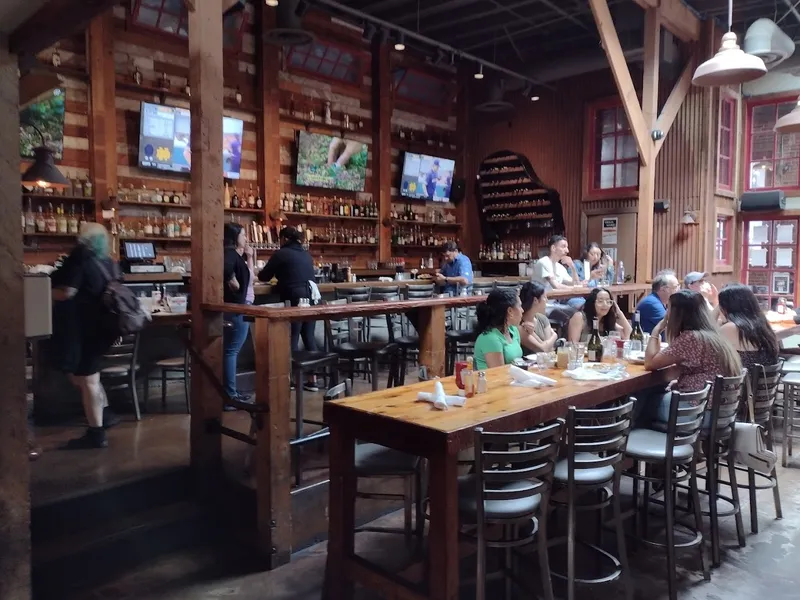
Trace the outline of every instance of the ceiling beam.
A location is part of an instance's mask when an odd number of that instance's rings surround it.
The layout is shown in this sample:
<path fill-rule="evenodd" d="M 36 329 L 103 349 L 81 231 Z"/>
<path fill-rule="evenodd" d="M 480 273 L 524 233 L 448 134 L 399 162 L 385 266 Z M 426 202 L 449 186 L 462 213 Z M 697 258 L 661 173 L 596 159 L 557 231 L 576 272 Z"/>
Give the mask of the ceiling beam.
<path fill-rule="evenodd" d="M 700 37 L 700 20 L 695 13 L 680 0 L 632 0 L 645 10 L 653 8 L 659 9 L 659 14 L 662 26 L 684 42 L 690 42 L 697 41 Z"/>

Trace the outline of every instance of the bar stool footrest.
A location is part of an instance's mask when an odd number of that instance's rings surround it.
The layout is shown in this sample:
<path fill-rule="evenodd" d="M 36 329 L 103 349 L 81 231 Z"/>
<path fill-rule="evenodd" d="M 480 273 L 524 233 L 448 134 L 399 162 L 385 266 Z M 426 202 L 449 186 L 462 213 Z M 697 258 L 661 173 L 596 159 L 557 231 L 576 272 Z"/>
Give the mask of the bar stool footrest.
<path fill-rule="evenodd" d="M 583 547 L 587 548 L 609 560 L 614 565 L 614 571 L 607 575 L 593 579 L 577 577 L 574 578 L 575 583 L 585 585 L 596 585 L 603 584 L 615 581 L 621 577 L 622 573 L 622 567 L 618 558 L 607 551 L 593 544 L 580 540 L 575 540 L 575 542 Z M 548 540 L 548 549 L 560 546 L 566 545 L 568 541 L 567 537 L 564 536 Z M 556 571 L 551 568 L 550 571 L 551 576 L 560 580 L 567 581 L 567 575 Z"/>

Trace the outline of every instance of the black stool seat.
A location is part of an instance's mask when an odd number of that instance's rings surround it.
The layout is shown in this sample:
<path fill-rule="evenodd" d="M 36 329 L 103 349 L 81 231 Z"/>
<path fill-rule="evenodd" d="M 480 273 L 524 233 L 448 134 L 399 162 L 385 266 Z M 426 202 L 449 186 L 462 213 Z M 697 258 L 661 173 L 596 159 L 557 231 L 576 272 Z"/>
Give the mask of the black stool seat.
<path fill-rule="evenodd" d="M 418 346 L 420 341 L 419 336 L 411 335 L 403 336 L 395 339 L 395 342 L 398 346 L 406 348 L 413 348 Z"/>
<path fill-rule="evenodd" d="M 307 370 L 326 365 L 337 360 L 339 356 L 335 353 L 318 351 L 301 351 L 293 353 L 292 364 L 293 369 Z"/>
<path fill-rule="evenodd" d="M 455 342 L 459 343 L 466 342 L 474 342 L 477 338 L 477 333 L 473 330 L 450 330 L 446 332 L 446 339 L 451 342 Z"/>
<path fill-rule="evenodd" d="M 336 348 L 339 356 L 358 357 L 368 357 L 373 354 L 380 356 L 390 355 L 396 352 L 399 348 L 396 343 L 376 342 L 343 342 Z"/>

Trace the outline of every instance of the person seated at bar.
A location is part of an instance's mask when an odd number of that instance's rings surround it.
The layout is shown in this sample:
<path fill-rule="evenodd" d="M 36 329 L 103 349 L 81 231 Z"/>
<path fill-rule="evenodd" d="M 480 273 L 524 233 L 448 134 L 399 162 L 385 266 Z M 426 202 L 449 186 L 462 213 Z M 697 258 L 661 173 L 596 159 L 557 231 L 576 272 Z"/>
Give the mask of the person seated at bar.
<path fill-rule="evenodd" d="M 486 302 L 477 306 L 477 325 L 476 330 L 478 334 L 474 348 L 474 357 L 475 369 L 480 370 L 501 366 L 524 356 L 520 341 L 520 333 L 518 327 L 521 321 L 523 312 L 518 293 L 513 289 L 494 289 L 488 294 Z"/>
<path fill-rule="evenodd" d="M 258 275 L 260 281 L 268 282 L 277 277 L 276 290 L 282 302 L 290 301 L 291 306 L 298 306 L 300 299 L 312 299 L 311 283 L 315 281 L 314 261 L 311 255 L 303 246 L 301 233 L 293 227 L 287 226 L 279 231 L 280 248 L 270 259 Z M 291 322 L 291 352 L 299 352 L 299 341 L 301 337 L 306 352 L 314 352 L 318 350 L 315 335 L 316 321 Z M 319 391 L 315 375 L 310 373 L 304 386 L 305 390 L 313 392 Z"/>
<path fill-rule="evenodd" d="M 632 328 L 629 322 L 608 291 L 602 288 L 594 288 L 588 297 L 582 311 L 576 312 L 569 321 L 568 334 L 568 342 L 587 342 L 592 332 L 593 322 L 596 318 L 599 323 L 599 335 L 606 336 L 612 332 L 619 332 L 623 339 L 629 339 Z"/>
<path fill-rule="evenodd" d="M 706 305 L 709 310 L 714 310 L 718 304 L 718 291 L 714 285 L 707 281 L 708 274 L 701 272 L 691 272 L 685 276 L 684 281 L 685 288 L 692 291 L 700 293 L 706 300 Z"/>
<path fill-rule="evenodd" d="M 666 316 L 653 330 L 645 351 L 645 370 L 652 371 L 678 365 L 679 377 L 664 390 L 644 394 L 640 398 L 637 421 L 642 424 L 657 424 L 661 426 L 668 421 L 672 391 L 693 392 L 702 390 L 708 382 L 713 382 L 718 374 L 727 377 L 739 376 L 742 371 L 742 362 L 738 354 L 713 321 L 711 311 L 706 310 L 706 300 L 700 293 L 689 290 L 681 290 L 671 295 Z M 669 347 L 662 349 L 660 336 L 665 331 Z M 710 412 L 707 413 L 702 426 L 707 427 L 710 423 Z"/>
<path fill-rule="evenodd" d="M 250 283 L 251 272 L 246 258 L 247 239 L 244 227 L 238 223 L 225 223 L 223 234 L 224 251 L 223 266 L 224 287 L 223 291 L 224 303 L 245 304 Z M 237 361 L 239 353 L 247 338 L 249 328 L 242 314 L 225 313 L 224 317 L 229 326 L 223 329 L 223 383 L 226 392 L 231 399 L 248 402 L 250 397 L 238 392 L 236 382 Z M 225 406 L 225 410 L 235 410 L 234 408 Z"/>
<path fill-rule="evenodd" d="M 651 333 L 657 324 L 663 320 L 666 314 L 667 306 L 670 296 L 680 289 L 680 284 L 673 270 L 662 270 L 656 274 L 652 282 L 651 293 L 640 301 L 636 309 L 640 315 L 640 324 L 644 332 Z"/>
<path fill-rule="evenodd" d="M 558 337 L 554 331 L 546 314 L 547 298 L 545 287 L 537 282 L 528 282 L 523 285 L 520 291 L 520 300 L 523 312 L 521 328 L 521 344 L 524 350 L 529 353 L 544 352 L 549 352 L 554 349 L 554 345 Z"/>
<path fill-rule="evenodd" d="M 473 279 L 473 268 L 470 259 L 465 255 L 461 253 L 457 243 L 453 241 L 449 241 L 443 245 L 442 250 L 444 257 L 444 263 L 436 276 L 436 282 L 443 287 L 443 293 L 450 293 L 454 296 L 459 294 L 460 289 L 467 289 L 472 285 Z"/>
<path fill-rule="evenodd" d="M 538 259 L 533 266 L 532 281 L 542 284 L 548 290 L 569 289 L 573 288 L 573 282 L 579 281 L 573 260 L 569 255 L 569 248 L 567 239 L 561 235 L 554 235 L 548 240 L 549 254 Z M 584 298 L 579 297 L 569 299 L 566 303 L 579 309 L 583 304 Z"/>
<path fill-rule="evenodd" d="M 587 280 L 590 287 L 596 287 L 600 281 L 604 280 L 613 283 L 615 274 L 613 261 L 609 255 L 604 252 L 597 242 L 590 242 L 584 249 L 580 259 L 574 263 L 575 269 L 577 276 L 577 281 L 581 282 Z M 585 261 L 589 263 L 589 272 L 588 276 L 584 271 L 585 265 Z"/>
<path fill-rule="evenodd" d="M 719 304 L 718 308 L 720 329 L 723 335 L 738 352 L 743 366 L 749 370 L 756 365 L 770 366 L 778 362 L 780 347 L 777 337 L 770 326 L 765 315 L 761 310 L 757 298 L 750 287 L 736 282 L 724 287 L 719 293 Z"/>
<path fill-rule="evenodd" d="M 116 340 L 117 333 L 104 327 L 98 316 L 106 312 L 103 298 L 109 276 L 120 277 L 110 253 L 110 244 L 108 232 L 103 225 L 96 223 L 84 223 L 81 229 L 77 244 L 63 263 L 52 275 L 52 298 L 54 302 L 54 331 L 53 342 L 59 349 L 57 360 L 59 368 L 68 374 L 73 385 L 79 389 L 86 418 L 89 427 L 83 436 L 69 441 L 66 449 L 103 448 L 109 446 L 105 429 L 117 423 L 118 419 L 109 411 L 107 397 L 100 379 L 100 370 L 102 359 Z"/>

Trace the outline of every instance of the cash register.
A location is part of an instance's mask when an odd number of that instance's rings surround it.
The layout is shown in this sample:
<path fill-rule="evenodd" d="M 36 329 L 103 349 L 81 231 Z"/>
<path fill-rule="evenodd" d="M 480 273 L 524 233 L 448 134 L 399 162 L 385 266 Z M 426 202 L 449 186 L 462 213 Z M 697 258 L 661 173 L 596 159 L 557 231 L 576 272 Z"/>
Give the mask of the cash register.
<path fill-rule="evenodd" d="M 121 266 L 124 273 L 141 274 L 164 273 L 166 270 L 163 264 L 156 263 L 156 251 L 153 242 L 139 241 L 122 241 L 120 250 L 121 258 Z"/>

